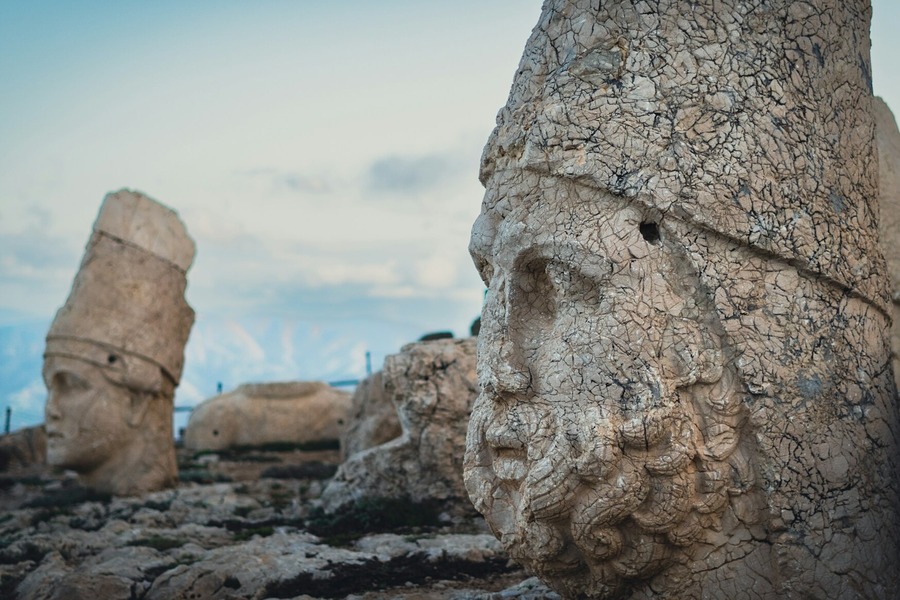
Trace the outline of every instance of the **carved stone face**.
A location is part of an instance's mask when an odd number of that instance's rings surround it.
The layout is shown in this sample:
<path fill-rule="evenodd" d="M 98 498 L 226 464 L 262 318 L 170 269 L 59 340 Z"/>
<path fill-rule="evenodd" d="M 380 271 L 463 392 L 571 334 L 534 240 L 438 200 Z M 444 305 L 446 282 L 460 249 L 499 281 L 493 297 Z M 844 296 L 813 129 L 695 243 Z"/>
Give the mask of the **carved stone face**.
<path fill-rule="evenodd" d="M 718 512 L 726 501 L 731 458 L 739 441 L 735 429 L 738 410 L 730 371 L 724 371 L 721 346 L 693 276 L 680 264 L 659 225 L 626 202 L 568 182 L 521 172 L 496 173 L 488 184 L 483 213 L 474 226 L 470 250 L 488 287 L 479 340 L 478 373 L 482 391 L 473 410 L 467 442 L 466 481 L 471 498 L 513 556 L 552 583 L 556 580 L 592 597 L 614 597 L 629 580 L 648 578 L 663 569 L 681 549 L 694 543 L 710 514 Z"/>
<path fill-rule="evenodd" d="M 47 460 L 50 465 L 63 467 L 82 472 L 89 472 L 101 466 L 126 448 L 134 433 L 132 424 L 138 416 L 132 394 L 128 389 L 109 382 L 98 367 L 83 361 L 50 355 L 44 362 L 43 376 L 49 393 L 45 409 L 45 425 L 47 436 Z"/>

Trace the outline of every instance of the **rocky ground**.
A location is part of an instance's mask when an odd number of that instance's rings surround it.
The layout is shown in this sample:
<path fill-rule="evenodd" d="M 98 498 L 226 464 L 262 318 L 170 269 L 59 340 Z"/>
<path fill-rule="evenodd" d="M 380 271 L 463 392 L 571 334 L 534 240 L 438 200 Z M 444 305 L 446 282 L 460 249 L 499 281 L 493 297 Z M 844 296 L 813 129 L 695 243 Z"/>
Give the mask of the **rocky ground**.
<path fill-rule="evenodd" d="M 195 599 L 280 598 L 431 599 L 558 598 L 508 559 L 480 518 L 443 514 L 438 507 L 404 501 L 368 498 L 337 514 L 325 514 L 315 502 L 337 465 L 337 449 L 268 447 L 214 454 L 180 452 L 181 484 L 176 489 L 130 498 L 100 497 L 80 487 L 71 475 L 33 471 L 3 475 L 0 482 L 0 598 L 42 599 Z"/>

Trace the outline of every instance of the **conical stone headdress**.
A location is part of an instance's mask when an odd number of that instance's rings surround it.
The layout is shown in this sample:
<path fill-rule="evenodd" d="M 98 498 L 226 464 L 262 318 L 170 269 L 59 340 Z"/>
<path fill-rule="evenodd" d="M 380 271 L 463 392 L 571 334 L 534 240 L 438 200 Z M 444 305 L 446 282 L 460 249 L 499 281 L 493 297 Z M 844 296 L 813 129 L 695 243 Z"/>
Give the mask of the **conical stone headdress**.
<path fill-rule="evenodd" d="M 195 253 L 194 243 L 175 212 L 138 192 L 121 190 L 107 195 L 102 205 L 78 273 L 66 303 L 58 312 L 48 332 L 45 356 L 64 356 L 85 361 L 100 367 L 111 380 L 135 389 L 158 391 L 162 382 L 160 372 L 177 386 L 180 380 L 184 358 L 183 353 L 194 318 L 194 312 L 185 300 L 186 274 Z"/>
<path fill-rule="evenodd" d="M 781 259 L 863 297 L 887 311 L 889 290 L 877 237 L 877 191 L 871 103 L 871 71 L 868 56 L 868 15 L 855 4 L 833 0 L 812 4 L 779 0 L 767 9 L 748 2 L 717 11 L 714 0 L 661 3 L 651 11 L 640 2 L 581 2 L 546 0 L 541 20 L 528 42 L 508 99 L 484 153 L 481 178 L 485 185 L 494 171 L 524 168 L 568 178 L 638 202 L 662 216 L 671 215 Z M 841 36 L 824 39 L 819 33 L 841 31 Z M 718 14 L 714 21 L 701 16 Z"/>

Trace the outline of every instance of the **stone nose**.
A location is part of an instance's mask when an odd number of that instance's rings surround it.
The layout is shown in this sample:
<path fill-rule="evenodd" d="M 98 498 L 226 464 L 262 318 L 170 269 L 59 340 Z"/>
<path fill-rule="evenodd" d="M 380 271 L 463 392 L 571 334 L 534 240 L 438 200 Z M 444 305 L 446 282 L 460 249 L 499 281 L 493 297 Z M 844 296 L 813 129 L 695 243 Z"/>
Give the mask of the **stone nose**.
<path fill-rule="evenodd" d="M 531 375 L 530 371 L 520 358 L 520 354 L 507 339 L 486 339 L 484 344 L 479 338 L 478 379 L 483 391 L 498 398 L 521 395 L 527 392 L 531 385 Z"/>
<path fill-rule="evenodd" d="M 531 374 L 523 358 L 522 349 L 516 345 L 511 337 L 510 324 L 510 311 L 515 309 L 510 306 L 507 287 L 508 281 L 502 274 L 498 274 L 491 283 L 482 314 L 482 322 L 478 340 L 478 379 L 482 390 L 490 396 L 498 399 L 525 393 L 531 385 Z"/>
<path fill-rule="evenodd" d="M 62 416 L 59 410 L 59 407 L 56 394 L 50 389 L 45 406 L 45 420 L 59 420 Z"/>

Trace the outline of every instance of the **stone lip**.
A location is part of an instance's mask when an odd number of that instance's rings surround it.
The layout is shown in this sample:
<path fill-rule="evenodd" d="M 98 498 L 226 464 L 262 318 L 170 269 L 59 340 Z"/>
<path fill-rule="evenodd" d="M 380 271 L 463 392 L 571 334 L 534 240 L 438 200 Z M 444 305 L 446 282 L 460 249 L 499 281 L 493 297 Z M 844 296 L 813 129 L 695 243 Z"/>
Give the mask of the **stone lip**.
<path fill-rule="evenodd" d="M 315 478 L 295 479 L 252 478 L 241 481 L 213 483 L 182 482 L 177 489 L 124 498 L 105 498 L 73 487 L 71 480 L 46 474 L 7 482 L 4 497 L 20 504 L 7 506 L 0 527 L 0 598 L 40 599 L 128 597 L 149 600 L 181 597 L 226 598 L 317 598 L 479 600 L 502 598 L 559 598 L 513 564 L 480 519 L 442 518 L 441 525 L 365 533 L 350 541 L 332 540 L 309 533 L 304 527 L 324 482 Z M 182 451 L 182 463 L 211 457 Z M 282 459 L 285 454 L 272 453 L 271 459 Z"/>

